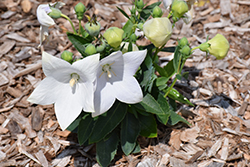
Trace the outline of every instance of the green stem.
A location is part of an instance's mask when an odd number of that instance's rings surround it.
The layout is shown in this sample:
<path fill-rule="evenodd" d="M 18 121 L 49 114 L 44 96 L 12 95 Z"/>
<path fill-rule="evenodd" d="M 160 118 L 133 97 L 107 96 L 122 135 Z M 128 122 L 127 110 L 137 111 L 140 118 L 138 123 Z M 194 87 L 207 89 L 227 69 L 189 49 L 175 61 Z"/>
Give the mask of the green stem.
<path fill-rule="evenodd" d="M 79 20 L 79 28 L 78 33 L 80 36 L 81 32 L 81 20 Z"/>
<path fill-rule="evenodd" d="M 77 34 L 77 33 L 72 22 L 69 17 L 63 14 L 61 14 L 61 16 L 68 20 L 70 23 L 75 34 Z"/>
<path fill-rule="evenodd" d="M 171 90 L 174 86 L 177 80 L 177 78 L 176 76 L 173 82 L 168 90 L 165 94 L 164 97 L 166 98 L 170 92 Z M 181 59 L 180 57 L 178 65 L 177 74 L 179 74 L 183 66 L 183 64 L 181 68 L 180 69 Z"/>
<path fill-rule="evenodd" d="M 172 15 L 172 11 L 168 14 L 167 18 L 169 19 Z"/>
<path fill-rule="evenodd" d="M 192 47 L 191 52 L 194 51 L 194 50 L 199 48 L 199 46 L 193 48 Z"/>

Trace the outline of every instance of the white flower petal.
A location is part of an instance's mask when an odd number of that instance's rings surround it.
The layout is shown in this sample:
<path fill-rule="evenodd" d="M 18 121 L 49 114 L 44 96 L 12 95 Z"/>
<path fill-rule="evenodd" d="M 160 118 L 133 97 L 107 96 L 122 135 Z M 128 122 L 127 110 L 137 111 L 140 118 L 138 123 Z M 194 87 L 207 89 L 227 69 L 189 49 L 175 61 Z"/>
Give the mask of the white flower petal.
<path fill-rule="evenodd" d="M 58 83 L 54 78 L 50 77 L 46 77 L 45 79 L 41 81 L 41 82 L 35 89 L 32 93 L 27 100 L 28 101 L 32 103 L 34 103 L 44 105 L 52 104 L 56 101 L 57 95 L 54 88 L 56 88 Z"/>
<path fill-rule="evenodd" d="M 74 88 L 72 88 L 67 84 L 61 84 L 57 87 L 61 89 L 60 95 L 56 95 L 58 96 L 55 103 L 55 110 L 56 116 L 62 130 L 65 130 L 78 116 L 81 112 L 82 111 L 82 107 L 81 103 L 83 92 L 81 92 L 81 87 L 78 87 L 81 85 L 76 84 Z"/>
<path fill-rule="evenodd" d="M 44 5 L 39 5 L 37 9 L 37 18 L 40 24 L 44 26 L 49 27 L 55 24 L 54 20 L 48 15 L 49 9 L 49 5 L 47 4 L 42 4 Z"/>
<path fill-rule="evenodd" d="M 83 83 L 78 83 L 79 87 L 79 89 L 75 91 L 79 91 L 76 93 L 80 93 L 81 94 L 79 100 L 80 98 L 81 105 L 83 108 L 85 112 L 94 112 L 94 87 L 92 82 L 87 82 Z"/>
<path fill-rule="evenodd" d="M 133 76 L 134 75 L 145 58 L 147 53 L 147 50 L 142 50 L 144 51 L 138 51 L 128 52 L 123 55 L 124 59 L 124 65 L 125 63 L 124 69 L 126 74 L 129 75 Z"/>
<path fill-rule="evenodd" d="M 62 75 L 67 71 L 72 68 L 71 64 L 64 60 L 51 55 L 46 52 L 43 52 L 42 55 L 42 63 L 43 71 L 46 76 L 51 76 L 55 77 L 59 76 L 54 74 L 56 73 L 61 73 L 58 75 Z"/>
<path fill-rule="evenodd" d="M 72 67 L 80 71 L 82 72 L 80 73 L 79 74 L 79 75 L 89 81 L 94 82 L 95 78 L 96 80 L 96 76 L 97 68 L 99 67 L 99 63 L 100 55 L 98 52 L 98 54 L 92 55 L 85 58 L 81 60 L 77 61 L 74 63 L 73 63 Z"/>
<path fill-rule="evenodd" d="M 130 104 L 134 104 L 139 102 L 142 101 L 143 97 L 142 91 L 140 86 L 137 80 L 132 76 L 125 76 L 123 81 L 121 82 L 115 82 L 113 86 L 113 93 L 114 91 L 116 95 L 115 95 L 118 100 L 122 102 Z"/>
<path fill-rule="evenodd" d="M 92 113 L 92 117 L 95 117 L 102 114 L 111 108 L 113 104 L 115 101 L 115 93 L 113 92 L 114 90 L 111 84 L 112 83 L 106 82 L 106 79 L 104 77 L 97 80 L 97 85 L 96 90 L 94 94 L 94 105 L 95 111 L 96 112 Z"/>

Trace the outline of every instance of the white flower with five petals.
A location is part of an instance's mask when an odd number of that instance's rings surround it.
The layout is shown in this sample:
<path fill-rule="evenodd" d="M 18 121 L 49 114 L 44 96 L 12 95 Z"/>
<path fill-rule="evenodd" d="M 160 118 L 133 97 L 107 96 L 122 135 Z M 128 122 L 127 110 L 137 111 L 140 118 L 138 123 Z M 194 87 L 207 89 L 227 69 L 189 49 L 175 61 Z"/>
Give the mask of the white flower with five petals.
<path fill-rule="evenodd" d="M 39 33 L 40 38 L 40 42 L 39 47 L 40 47 L 42 43 L 46 38 L 48 35 L 48 29 L 49 27 L 54 25 L 55 23 L 53 19 L 48 15 L 52 10 L 51 11 L 50 6 L 52 6 L 58 9 L 62 7 L 65 4 L 61 2 L 56 2 L 58 3 L 48 4 L 43 4 L 38 6 L 37 11 L 37 18 L 40 24 L 41 24 L 40 29 L 40 35 Z"/>
<path fill-rule="evenodd" d="M 104 113 L 111 108 L 116 99 L 122 102 L 129 104 L 134 104 L 140 102 L 143 98 L 143 94 L 140 86 L 138 82 L 134 76 L 140 65 L 143 61 L 147 53 L 147 49 L 142 51 L 138 51 L 128 52 L 124 54 L 120 51 L 112 54 L 104 58 L 100 61 L 98 70 L 97 71 L 96 86 L 96 90 L 94 96 L 94 104 L 95 112 L 91 114 L 93 118 Z"/>
<path fill-rule="evenodd" d="M 42 63 L 43 71 L 46 77 L 35 89 L 28 99 L 28 101 L 34 103 L 44 105 L 55 104 L 55 113 L 62 130 L 65 130 L 79 115 L 82 111 L 82 108 L 86 112 L 94 112 L 94 101 L 93 103 L 94 95 L 94 82 L 96 78 L 96 74 L 99 62 L 100 55 L 96 54 L 77 61 L 71 64 L 63 60 L 53 56 L 43 51 L 42 59 Z"/>

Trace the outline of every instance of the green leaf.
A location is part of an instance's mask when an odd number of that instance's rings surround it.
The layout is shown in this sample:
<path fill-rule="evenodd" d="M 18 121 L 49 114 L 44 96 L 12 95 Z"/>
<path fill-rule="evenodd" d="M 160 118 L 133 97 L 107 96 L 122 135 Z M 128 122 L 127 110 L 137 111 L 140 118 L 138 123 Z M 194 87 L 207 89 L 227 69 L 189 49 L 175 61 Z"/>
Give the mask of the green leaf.
<path fill-rule="evenodd" d="M 96 122 L 94 128 L 93 126 L 93 131 L 89 139 L 89 143 L 95 143 L 101 140 L 106 136 L 113 130 L 117 127 L 119 123 L 123 120 L 127 112 L 127 105 L 116 101 L 115 103 L 109 111 L 107 111 L 107 113 L 100 116 L 99 117 Z"/>
<path fill-rule="evenodd" d="M 122 149 L 125 154 L 125 155 L 129 155 L 134 149 L 136 145 L 136 141 L 138 136 L 140 132 L 140 125 L 138 119 L 132 114 L 128 112 L 124 119 L 123 120 L 121 124 L 121 135 L 120 140 L 121 138 L 121 145 Z"/>
<path fill-rule="evenodd" d="M 77 50 L 81 53 L 83 57 L 84 57 L 88 56 L 85 54 L 83 45 L 84 45 L 88 43 L 93 42 L 89 40 L 78 35 L 68 32 L 67 33 L 68 39 L 69 39 Z"/>
<path fill-rule="evenodd" d="M 145 95 L 143 99 L 139 104 L 143 106 L 145 111 L 148 112 L 155 114 L 164 114 L 164 112 L 160 106 L 160 104 L 155 100 L 153 96 L 148 93 L 147 92 L 146 97 Z"/>
<path fill-rule="evenodd" d="M 157 6 L 158 6 L 162 3 L 161 2 L 158 2 L 154 3 L 150 5 L 145 7 L 140 14 L 141 17 L 145 20 L 147 20 L 150 16 L 154 7 Z"/>
<path fill-rule="evenodd" d="M 182 103 L 187 104 L 191 106 L 194 106 L 190 101 L 176 90 L 177 89 L 172 88 L 169 93 L 168 96 L 169 97 Z M 165 92 L 166 92 L 170 89 L 168 87 Z"/>
<path fill-rule="evenodd" d="M 129 19 L 130 19 L 130 18 L 125 11 L 118 7 L 117 8 L 123 15 Z"/>
<path fill-rule="evenodd" d="M 168 124 L 173 125 L 177 124 L 179 122 L 183 122 L 189 125 L 191 125 L 189 122 L 179 115 L 173 111 L 171 109 L 170 114 L 170 116 L 168 122 Z"/>
<path fill-rule="evenodd" d="M 156 80 L 156 86 L 159 86 L 166 85 L 167 81 L 168 83 L 169 78 L 165 77 L 158 77 Z"/>
<path fill-rule="evenodd" d="M 108 139 L 104 140 L 101 141 L 96 144 L 96 158 L 99 164 L 103 167 L 107 167 L 110 163 L 114 157 L 117 151 L 117 147 L 119 142 L 119 138 L 116 132 L 117 131 L 113 131 L 110 135 Z"/>
<path fill-rule="evenodd" d="M 157 115 L 157 119 L 164 124 L 167 124 L 168 121 L 170 116 L 170 108 L 167 100 L 162 93 L 159 93 L 158 96 L 157 101 L 159 104 L 161 108 L 164 113 L 165 114 Z"/>
<path fill-rule="evenodd" d="M 134 25 L 131 20 L 128 20 L 125 25 L 124 25 L 122 29 L 124 30 L 123 38 L 128 37 L 129 37 L 129 36 L 131 33 L 131 31 Z"/>
<path fill-rule="evenodd" d="M 164 68 L 167 73 L 166 77 L 170 78 L 171 77 L 174 75 L 175 71 L 173 63 L 173 60 L 172 60 L 169 62 L 168 63 L 165 67 L 164 65 Z"/>
<path fill-rule="evenodd" d="M 139 146 L 138 142 L 136 142 L 136 145 L 132 153 L 135 154 L 142 152 L 141 151 L 140 144 Z"/>
<path fill-rule="evenodd" d="M 152 114 L 148 116 L 140 115 L 139 116 L 140 126 L 141 128 L 140 135 L 145 137 L 152 138 L 157 137 L 157 125 L 153 114 Z"/>
<path fill-rule="evenodd" d="M 154 66 L 155 68 L 159 73 L 162 77 L 168 77 L 168 72 L 163 68 L 158 65 L 159 64 L 154 63 Z"/>
<path fill-rule="evenodd" d="M 167 52 L 174 53 L 175 52 L 175 48 L 177 47 L 173 46 L 175 47 L 165 47 L 160 50 L 163 52 Z"/>
<path fill-rule="evenodd" d="M 91 134 L 94 124 L 95 121 L 94 120 L 91 116 L 90 114 L 86 115 L 81 119 L 81 120 L 78 127 L 78 140 L 80 145 L 84 144 L 88 139 Z"/>
<path fill-rule="evenodd" d="M 173 66 L 175 70 L 176 73 L 178 70 L 179 62 L 181 58 L 181 56 L 180 51 L 179 53 L 180 48 L 181 47 L 177 46 L 174 54 L 173 62 Z"/>
<path fill-rule="evenodd" d="M 68 131 L 75 132 L 76 131 L 77 133 L 77 128 L 81 120 L 82 116 L 86 115 L 85 114 L 83 111 L 70 125 L 66 128 Z"/>
<path fill-rule="evenodd" d="M 178 74 L 177 73 L 176 77 L 179 81 L 180 80 L 182 79 L 182 75 Z"/>

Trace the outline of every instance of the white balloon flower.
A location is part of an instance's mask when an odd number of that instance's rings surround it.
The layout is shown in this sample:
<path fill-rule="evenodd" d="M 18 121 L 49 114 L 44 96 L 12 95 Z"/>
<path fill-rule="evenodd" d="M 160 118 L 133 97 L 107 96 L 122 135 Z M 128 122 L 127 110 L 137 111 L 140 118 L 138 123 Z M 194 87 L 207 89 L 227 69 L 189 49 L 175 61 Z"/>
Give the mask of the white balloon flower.
<path fill-rule="evenodd" d="M 100 61 L 98 71 L 97 69 L 96 90 L 94 96 L 94 104 L 95 112 L 91 114 L 93 118 L 104 113 L 111 108 L 116 99 L 122 102 L 129 104 L 134 104 L 140 102 L 143 98 L 143 94 L 140 86 L 138 82 L 134 76 L 140 65 L 143 61 L 147 53 L 147 49 L 142 51 L 138 51 L 128 52 L 124 54 L 120 51 L 114 53 L 104 58 Z"/>
<path fill-rule="evenodd" d="M 58 9 L 65 5 L 65 4 L 61 2 L 56 2 L 58 3 L 46 4 L 39 5 L 36 12 L 37 12 L 37 18 L 40 24 L 41 24 L 40 28 L 40 32 L 39 36 L 40 38 L 40 42 L 39 47 L 41 46 L 43 41 L 45 40 L 48 35 L 48 29 L 49 27 L 54 25 L 55 23 L 53 19 L 48 15 L 52 10 L 51 11 L 50 6 L 54 6 L 53 7 Z"/>
<path fill-rule="evenodd" d="M 55 103 L 55 113 L 62 130 L 65 130 L 79 115 L 82 111 L 82 108 L 86 112 L 94 112 L 94 101 L 93 103 L 94 95 L 94 82 L 96 78 L 96 74 L 99 62 L 100 55 L 96 54 L 77 61 L 72 64 L 72 65 L 66 61 L 58 58 L 47 53 L 43 51 L 42 58 L 42 65 L 43 71 L 46 77 L 35 89 L 31 95 L 29 96 L 28 101 L 37 104 L 46 105 Z"/>

